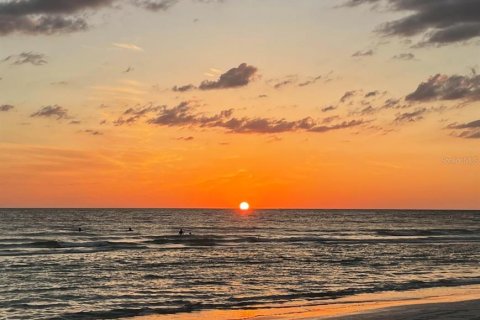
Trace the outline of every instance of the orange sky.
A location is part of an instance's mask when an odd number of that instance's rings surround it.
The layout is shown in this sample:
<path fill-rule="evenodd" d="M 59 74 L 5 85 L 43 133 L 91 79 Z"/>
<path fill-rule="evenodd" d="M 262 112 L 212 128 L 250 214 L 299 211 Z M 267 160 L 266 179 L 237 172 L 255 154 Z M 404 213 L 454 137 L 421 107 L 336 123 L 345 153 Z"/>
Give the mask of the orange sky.
<path fill-rule="evenodd" d="M 156 12 L 117 1 L 96 0 L 96 6 L 82 5 L 70 9 L 58 8 L 61 17 L 86 19 L 87 29 L 51 30 L 50 34 L 23 29 L 19 24 L 16 30 L 0 30 L 0 207 L 235 207 L 245 199 L 255 208 L 409 208 L 480 209 L 480 151 L 480 78 L 475 72 L 478 62 L 478 38 L 438 43 L 423 28 L 410 37 L 381 35 L 381 26 L 416 13 L 421 17 L 425 8 L 412 12 L 390 9 L 380 13 L 369 6 L 337 7 L 345 1 L 246 1 L 203 2 L 184 0 Z M 23 16 L 39 24 L 35 15 L 23 12 Z M 438 26 L 428 30 L 438 32 L 445 31 Z M 111 7 L 115 1 L 121 6 L 116 10 Z M 6 10 L 0 2 L 0 15 Z M 48 10 L 38 14 L 49 16 Z"/>

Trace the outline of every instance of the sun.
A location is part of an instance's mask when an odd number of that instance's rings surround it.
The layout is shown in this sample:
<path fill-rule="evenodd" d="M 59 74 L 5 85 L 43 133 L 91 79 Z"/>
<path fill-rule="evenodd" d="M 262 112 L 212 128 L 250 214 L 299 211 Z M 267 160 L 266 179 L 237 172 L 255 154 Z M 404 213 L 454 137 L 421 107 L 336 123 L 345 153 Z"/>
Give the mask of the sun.
<path fill-rule="evenodd" d="M 250 207 L 249 203 L 247 202 L 241 202 L 239 206 L 240 210 L 245 211 L 249 209 Z"/>

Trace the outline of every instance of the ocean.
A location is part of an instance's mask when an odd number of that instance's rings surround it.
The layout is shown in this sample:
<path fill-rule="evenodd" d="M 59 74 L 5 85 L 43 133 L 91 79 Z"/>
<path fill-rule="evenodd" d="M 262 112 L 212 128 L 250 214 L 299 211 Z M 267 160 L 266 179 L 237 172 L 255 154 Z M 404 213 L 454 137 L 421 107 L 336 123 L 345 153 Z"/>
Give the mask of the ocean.
<path fill-rule="evenodd" d="M 0 209 L 0 319 L 116 319 L 151 314 L 171 314 L 216 309 L 258 308 L 287 302 L 302 303 L 343 297 L 356 294 L 444 286 L 455 286 L 480 283 L 480 211 L 336 210 L 256 210 L 243 214 L 235 210 L 181 209 Z M 181 227 L 186 232 L 182 237 L 177 234 Z"/>

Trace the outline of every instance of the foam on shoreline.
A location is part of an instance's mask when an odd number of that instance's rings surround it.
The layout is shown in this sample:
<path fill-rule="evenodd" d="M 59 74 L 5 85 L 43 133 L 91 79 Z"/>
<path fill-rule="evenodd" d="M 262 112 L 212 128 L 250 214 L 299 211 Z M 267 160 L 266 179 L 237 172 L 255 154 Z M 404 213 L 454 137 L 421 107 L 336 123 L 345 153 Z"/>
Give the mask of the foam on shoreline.
<path fill-rule="evenodd" d="M 454 317 L 458 314 L 463 319 L 473 319 L 479 316 L 480 308 L 480 285 L 473 285 L 469 286 L 428 288 L 399 292 L 388 292 L 363 294 L 332 300 L 327 300 L 320 303 L 310 303 L 302 305 L 293 305 L 285 304 L 257 309 L 215 310 L 171 315 L 150 315 L 132 318 L 136 320 L 205 320 L 209 319 L 226 320 L 276 320 L 299 319 L 307 320 L 332 319 L 340 320 L 355 319 L 381 319 L 402 320 L 406 319 L 413 320 L 429 314 L 434 314 L 436 319 L 447 319 Z"/>

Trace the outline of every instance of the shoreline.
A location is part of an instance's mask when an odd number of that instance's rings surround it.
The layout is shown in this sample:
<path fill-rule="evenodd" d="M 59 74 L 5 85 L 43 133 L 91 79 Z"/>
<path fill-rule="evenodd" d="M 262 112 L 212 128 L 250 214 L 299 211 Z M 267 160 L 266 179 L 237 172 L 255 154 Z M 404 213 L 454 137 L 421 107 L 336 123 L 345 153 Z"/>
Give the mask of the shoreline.
<path fill-rule="evenodd" d="M 147 315 L 123 319 L 146 320 L 206 320 L 210 319 L 223 320 L 283 320 L 292 319 L 315 320 L 327 319 L 344 320 L 356 319 L 363 320 L 398 320 L 408 319 L 412 320 L 429 315 L 436 319 L 449 319 L 453 318 L 470 319 L 478 318 L 480 314 L 480 284 L 455 287 L 441 287 L 403 291 L 391 291 L 376 293 L 361 294 L 332 300 L 325 300 L 300 304 L 284 304 L 256 309 L 232 310 L 207 310 L 188 313 L 183 313 L 164 315 Z"/>

